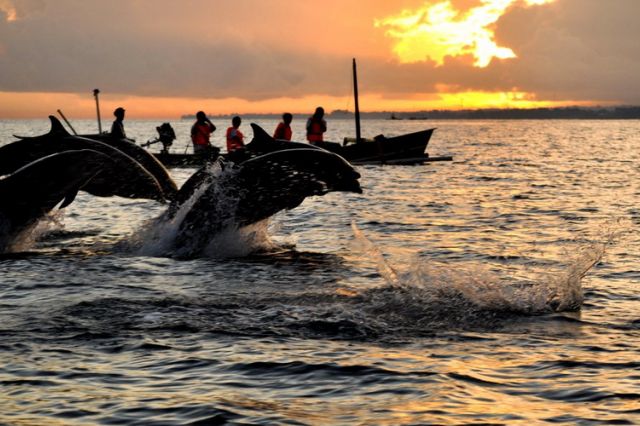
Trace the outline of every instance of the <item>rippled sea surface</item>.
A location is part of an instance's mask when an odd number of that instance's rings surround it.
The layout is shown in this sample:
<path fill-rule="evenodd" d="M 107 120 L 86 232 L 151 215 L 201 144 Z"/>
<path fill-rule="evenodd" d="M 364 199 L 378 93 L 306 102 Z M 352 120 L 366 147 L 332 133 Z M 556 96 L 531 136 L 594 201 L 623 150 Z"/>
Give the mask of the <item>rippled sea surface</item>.
<path fill-rule="evenodd" d="M 502 424 L 640 424 L 640 189 L 640 121 L 412 121 L 364 120 L 364 136 L 391 135 L 437 127 L 428 149 L 431 155 L 453 155 L 454 161 L 412 166 L 361 166 L 363 195 L 339 193 L 308 199 L 298 208 L 279 214 L 247 231 L 221 236 L 211 257 L 187 260 L 119 248 L 166 207 L 151 201 L 79 196 L 74 203 L 45 222 L 19 252 L 0 256 L 0 423 L 12 425 L 142 425 L 293 424 L 297 425 Z M 36 135 L 47 131 L 48 121 L 0 121 L 0 145 L 13 140 L 12 134 Z M 141 143 L 154 136 L 160 122 L 126 120 L 127 132 Z M 329 140 L 353 134 L 351 121 L 329 120 Z M 179 137 L 174 150 L 184 152 L 191 121 L 173 121 Z M 93 120 L 74 123 L 80 132 L 96 132 Z M 181 183 L 195 170 L 175 169 L 170 173 Z M 217 122 L 216 144 L 221 145 L 226 122 Z M 294 121 L 294 137 L 302 135 L 302 116 Z M 256 120 L 271 132 L 274 120 Z M 251 136 L 247 118 L 242 128 Z"/>

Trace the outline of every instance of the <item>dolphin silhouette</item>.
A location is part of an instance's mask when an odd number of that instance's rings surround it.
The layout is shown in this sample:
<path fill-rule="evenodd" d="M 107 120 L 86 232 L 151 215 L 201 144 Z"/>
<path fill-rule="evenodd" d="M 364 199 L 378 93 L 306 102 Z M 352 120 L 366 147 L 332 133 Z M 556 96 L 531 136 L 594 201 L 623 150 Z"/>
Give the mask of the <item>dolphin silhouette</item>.
<path fill-rule="evenodd" d="M 358 181 L 360 175 L 351 164 L 337 154 L 303 144 L 286 142 L 285 148 L 244 160 L 239 164 L 220 158 L 215 163 L 206 165 L 189 178 L 181 188 L 172 195 L 172 201 L 167 210 L 157 219 L 160 223 L 180 219 L 174 243 L 175 250 L 181 257 L 191 257 L 200 255 L 214 236 L 229 227 L 240 228 L 263 220 L 282 210 L 296 208 L 309 196 L 321 196 L 334 191 L 363 193 Z M 0 182 L 0 252 L 5 251 L 16 237 L 34 225 L 58 204 L 62 208 L 70 204 L 80 190 L 99 196 L 115 195 L 163 200 L 166 194 L 164 186 L 141 164 L 125 153 L 109 145 L 93 140 L 69 135 L 55 118 L 51 117 L 52 129 L 48 134 L 31 138 L 25 138 L 0 148 Z M 257 137 L 267 141 L 265 137 L 258 132 Z"/>
<path fill-rule="evenodd" d="M 116 142 L 112 145 L 94 140 L 71 135 L 66 131 L 58 119 L 50 115 L 51 129 L 47 134 L 33 137 L 19 137 L 18 141 L 0 147 L 0 176 L 12 173 L 16 170 L 36 160 L 49 155 L 70 150 L 90 150 L 100 152 L 113 159 L 122 165 L 118 174 L 108 174 L 109 168 L 102 174 L 100 179 L 93 180 L 91 185 L 84 188 L 88 192 L 99 196 L 116 195 L 129 198 L 145 198 L 157 200 L 172 199 L 177 193 L 177 186 L 164 167 L 150 153 L 130 142 L 122 140 Z M 141 191 L 140 188 L 149 188 L 148 179 L 154 179 L 157 183 L 157 188 L 150 192 Z M 114 185 L 114 180 L 119 185 Z"/>
<path fill-rule="evenodd" d="M 74 150 L 50 155 L 39 159 L 19 169 L 10 175 L 0 179 L 0 253 L 5 252 L 19 235 L 32 227 L 46 214 L 59 204 L 61 209 L 73 201 L 78 191 L 82 189 L 108 167 L 119 168 L 118 164 L 110 157 L 100 152 L 89 150 Z"/>
<path fill-rule="evenodd" d="M 358 180 L 361 176 L 348 162 L 338 155 L 323 150 L 307 149 L 293 149 L 274 152 L 250 159 L 238 165 L 220 159 L 212 166 L 206 166 L 193 175 L 181 188 L 176 198 L 159 221 L 173 220 L 184 206 L 188 205 L 189 209 L 183 217 L 176 234 L 174 247 L 181 257 L 191 257 L 199 255 L 206 247 L 212 237 L 228 227 L 240 228 L 265 219 L 282 210 L 296 208 L 308 197 L 335 191 L 363 193 Z"/>

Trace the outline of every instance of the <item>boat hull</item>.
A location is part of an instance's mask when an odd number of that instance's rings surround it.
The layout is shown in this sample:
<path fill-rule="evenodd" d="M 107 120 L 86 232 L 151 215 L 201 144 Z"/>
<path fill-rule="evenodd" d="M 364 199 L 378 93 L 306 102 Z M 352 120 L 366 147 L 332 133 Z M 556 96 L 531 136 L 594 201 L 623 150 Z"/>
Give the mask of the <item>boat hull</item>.
<path fill-rule="evenodd" d="M 391 137 L 379 137 L 375 139 L 346 145 L 333 142 L 321 142 L 314 145 L 338 154 L 353 164 L 417 164 L 432 161 L 447 161 L 440 157 L 432 159 L 425 152 L 434 129 L 430 129 L 422 131 Z M 190 167 L 199 167 L 207 160 L 192 154 L 164 153 L 153 153 L 156 158 L 167 167 L 171 168 Z"/>
<path fill-rule="evenodd" d="M 383 136 L 377 137 L 373 140 L 363 141 L 358 143 L 354 143 L 344 146 L 340 144 L 332 142 L 323 142 L 315 143 L 315 145 L 336 153 L 353 163 L 380 163 L 393 162 L 397 160 L 426 157 L 425 151 L 435 128 L 421 131 L 387 138 Z"/>

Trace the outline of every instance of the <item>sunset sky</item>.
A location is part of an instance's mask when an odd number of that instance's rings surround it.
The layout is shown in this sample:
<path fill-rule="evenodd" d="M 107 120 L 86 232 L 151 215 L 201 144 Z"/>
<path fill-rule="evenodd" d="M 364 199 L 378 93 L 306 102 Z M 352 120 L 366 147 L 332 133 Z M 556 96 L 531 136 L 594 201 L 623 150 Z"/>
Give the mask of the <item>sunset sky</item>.
<path fill-rule="evenodd" d="M 94 87 L 101 90 L 101 105 L 105 112 L 122 105 L 130 118 L 174 117 L 204 109 L 209 114 L 307 112 L 322 104 L 326 109 L 353 109 L 351 81 L 351 58 L 357 57 L 362 111 L 410 111 L 439 108 L 454 109 L 465 108 L 640 104 L 640 24 L 640 0 L 326 0 L 321 2 L 281 0 L 0 0 L 0 118 L 43 117 L 60 109 L 75 118 L 95 116 Z"/>

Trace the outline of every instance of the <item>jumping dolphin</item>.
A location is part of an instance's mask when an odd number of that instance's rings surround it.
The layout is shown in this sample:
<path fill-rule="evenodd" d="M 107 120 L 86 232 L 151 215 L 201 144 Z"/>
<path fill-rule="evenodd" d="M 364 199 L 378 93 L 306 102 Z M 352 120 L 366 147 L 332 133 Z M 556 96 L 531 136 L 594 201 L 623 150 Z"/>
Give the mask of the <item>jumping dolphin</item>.
<path fill-rule="evenodd" d="M 292 209 L 300 205 L 306 197 L 325 194 L 332 191 L 343 191 L 363 193 L 358 181 L 360 175 L 348 162 L 337 155 L 322 150 L 308 149 L 295 149 L 274 152 L 250 159 L 238 165 L 220 160 L 195 174 L 183 185 L 176 199 L 160 220 L 165 221 L 174 219 L 184 206 L 188 206 L 188 211 L 184 214 L 177 233 L 174 246 L 180 256 L 189 257 L 196 256 L 205 249 L 212 236 L 229 227 L 240 228 L 267 218 L 284 209 Z"/>
<path fill-rule="evenodd" d="M 162 201 L 173 198 L 177 192 L 177 186 L 163 167 L 164 172 L 153 174 L 139 162 L 120 150 L 101 142 L 70 135 L 55 117 L 50 116 L 52 127 L 49 133 L 35 137 L 24 137 L 20 140 L 0 147 L 0 176 L 10 174 L 34 161 L 52 154 L 73 150 L 90 150 L 99 152 L 112 159 L 121 166 L 115 171 L 114 167 L 109 167 L 88 185 L 83 188 L 86 192 L 99 196 L 107 196 L 116 195 L 129 198 L 144 198 Z M 155 186 L 149 183 L 154 180 Z"/>
<path fill-rule="evenodd" d="M 5 252 L 20 234 L 34 226 L 42 217 L 62 201 L 60 209 L 71 203 L 80 189 L 87 185 L 107 167 L 118 167 L 114 160 L 99 152 L 88 150 L 77 150 L 58 153 L 44 157 L 33 162 L 0 180 L 0 239 L 0 253 Z"/>
<path fill-rule="evenodd" d="M 162 164 L 144 149 L 130 142 L 123 140 L 115 140 L 109 144 L 95 140 L 70 135 L 64 128 L 58 119 L 53 116 L 49 116 L 51 123 L 51 130 L 46 134 L 34 137 L 17 137 L 21 140 L 0 147 L 0 176 L 11 173 L 21 167 L 33 161 L 48 155 L 65 151 L 87 149 L 100 152 L 127 166 L 122 168 L 126 175 L 111 177 L 124 183 L 116 195 L 132 198 L 137 198 L 164 199 L 171 199 L 177 194 L 177 186 Z M 135 187 L 135 182 L 140 179 L 148 179 L 149 174 L 158 182 L 160 192 L 152 194 L 143 194 L 130 192 L 130 187 Z M 103 194 L 91 192 L 95 195 Z M 93 186 L 98 186 L 96 181 Z"/>
<path fill-rule="evenodd" d="M 175 183 L 170 176 L 168 171 L 164 165 L 153 155 L 148 151 L 142 147 L 137 145 L 132 141 L 128 139 L 115 138 L 108 134 L 90 135 L 83 136 L 84 138 L 98 141 L 108 145 L 121 151 L 138 162 L 158 180 L 167 198 L 172 199 L 177 193 L 178 189 Z M 69 137 L 73 136 L 67 133 Z"/>
<path fill-rule="evenodd" d="M 359 182 L 360 174 L 339 155 L 307 145 L 287 142 L 287 149 L 279 150 L 245 160 L 238 164 L 221 158 L 199 170 L 173 195 L 171 206 L 155 222 L 176 224 L 174 241 L 175 256 L 192 257 L 203 253 L 213 238 L 225 229 L 238 229 L 265 219 L 284 209 L 292 209 L 300 205 L 306 197 L 325 194 L 334 191 L 362 192 Z M 118 195 L 162 200 L 165 194 L 157 179 L 138 162 L 123 152 L 101 142 L 69 135 L 52 116 L 52 131 L 45 135 L 23 139 L 0 148 L 0 200 L 6 200 L 0 206 L 0 252 L 5 251 L 16 237 L 37 223 L 40 218 L 57 205 L 64 207 L 71 203 L 79 190 L 102 196 Z M 258 132 L 258 138 L 269 141 Z"/>

